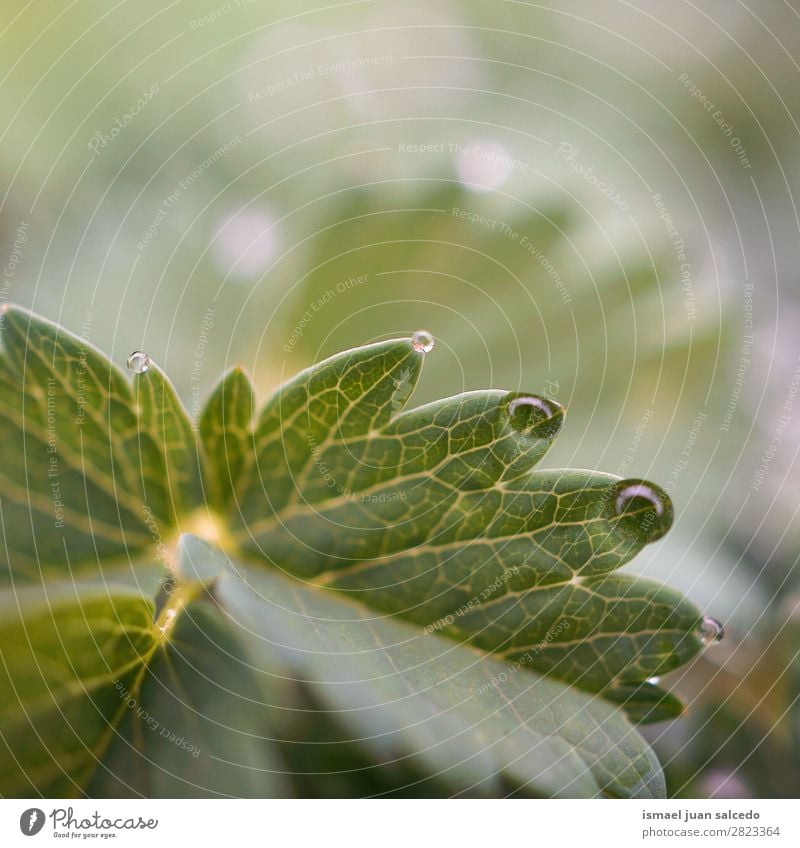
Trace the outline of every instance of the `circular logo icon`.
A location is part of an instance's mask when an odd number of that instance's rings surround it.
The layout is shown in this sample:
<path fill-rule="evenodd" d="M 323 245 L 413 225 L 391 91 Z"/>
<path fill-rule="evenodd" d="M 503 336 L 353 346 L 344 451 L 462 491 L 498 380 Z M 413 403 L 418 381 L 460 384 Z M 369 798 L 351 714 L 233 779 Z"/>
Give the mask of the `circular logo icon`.
<path fill-rule="evenodd" d="M 42 809 L 36 808 L 30 808 L 23 812 L 20 818 L 20 828 L 23 834 L 30 836 L 38 834 L 44 825 L 45 821 L 45 815 Z"/>

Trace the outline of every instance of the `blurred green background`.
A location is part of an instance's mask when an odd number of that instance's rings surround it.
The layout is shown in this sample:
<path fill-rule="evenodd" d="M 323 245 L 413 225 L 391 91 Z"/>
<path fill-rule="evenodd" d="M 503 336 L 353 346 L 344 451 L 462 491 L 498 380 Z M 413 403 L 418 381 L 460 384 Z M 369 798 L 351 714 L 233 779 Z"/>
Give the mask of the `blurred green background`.
<path fill-rule="evenodd" d="M 4 1 L 0 13 L 0 182 L 1 300 L 22 303 L 76 331 L 123 363 L 131 350 L 144 349 L 168 371 L 194 413 L 224 368 L 238 361 L 252 373 L 262 397 L 288 375 L 341 348 L 425 328 L 438 338 L 416 400 L 487 387 L 547 393 L 568 406 L 568 423 L 547 464 L 597 468 L 664 484 L 676 502 L 676 527 L 629 567 L 674 584 L 726 625 L 726 639 L 670 682 L 692 702 L 686 718 L 646 730 L 665 765 L 672 793 L 691 797 L 796 796 L 800 787 L 798 514 L 800 486 L 800 372 L 797 184 L 800 177 L 800 3 L 619 1 L 615 0 L 313 3 L 268 0 Z M 287 758 L 306 794 L 361 794 L 414 784 L 414 776 L 373 774 L 363 751 L 342 760 L 341 729 L 306 715 L 285 732 L 296 740 Z"/>

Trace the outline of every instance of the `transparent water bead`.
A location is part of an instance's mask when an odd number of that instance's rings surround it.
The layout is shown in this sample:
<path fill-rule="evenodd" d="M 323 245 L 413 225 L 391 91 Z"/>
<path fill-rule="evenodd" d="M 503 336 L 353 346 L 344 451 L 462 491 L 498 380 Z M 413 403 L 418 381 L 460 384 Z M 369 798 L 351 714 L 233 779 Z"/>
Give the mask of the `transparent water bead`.
<path fill-rule="evenodd" d="M 415 351 L 422 353 L 428 353 L 432 351 L 435 345 L 435 340 L 433 336 L 430 332 L 424 330 L 420 330 L 415 332 L 412 338 L 412 346 Z"/>
<path fill-rule="evenodd" d="M 661 488 L 645 480 L 637 479 L 621 480 L 611 488 L 611 508 L 613 516 L 617 518 L 619 527 L 645 544 L 656 541 L 665 535 L 672 525 L 674 512 L 671 500 Z"/>
<path fill-rule="evenodd" d="M 140 374 L 144 373 L 149 369 L 151 360 L 147 354 L 141 351 L 135 351 L 127 358 L 127 366 L 130 371 L 135 374 Z"/>
<path fill-rule="evenodd" d="M 564 408 L 557 402 L 537 395 L 529 394 L 514 394 L 509 396 L 507 411 L 509 418 L 509 422 L 516 431 L 526 436 L 548 439 L 553 439 L 562 426 L 564 417 Z"/>
<path fill-rule="evenodd" d="M 652 676 L 646 680 L 646 683 L 655 686 L 659 685 L 660 683 L 661 678 L 658 676 Z"/>
<path fill-rule="evenodd" d="M 718 643 L 722 641 L 724 637 L 724 627 L 718 620 L 709 616 L 705 616 L 701 624 L 699 633 L 701 641 L 706 645 Z"/>

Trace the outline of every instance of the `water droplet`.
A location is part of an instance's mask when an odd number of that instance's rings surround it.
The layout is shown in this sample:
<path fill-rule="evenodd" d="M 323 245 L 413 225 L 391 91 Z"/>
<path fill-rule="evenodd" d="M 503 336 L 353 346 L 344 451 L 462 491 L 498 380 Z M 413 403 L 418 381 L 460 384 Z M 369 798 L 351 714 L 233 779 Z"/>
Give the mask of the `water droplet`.
<path fill-rule="evenodd" d="M 135 374 L 141 374 L 146 372 L 150 366 L 150 357 L 145 353 L 141 351 L 136 351 L 131 353 L 127 360 L 127 366 L 130 371 Z"/>
<path fill-rule="evenodd" d="M 674 512 L 670 498 L 661 488 L 647 481 L 639 479 L 630 479 L 617 482 L 611 489 L 611 514 L 617 519 L 618 527 L 645 543 L 653 542 L 663 537 L 673 524 Z"/>
<path fill-rule="evenodd" d="M 660 684 L 661 678 L 658 676 L 652 676 L 646 680 L 646 683 L 654 686 L 658 686 Z"/>
<path fill-rule="evenodd" d="M 535 395 L 525 394 L 514 394 L 509 396 L 507 410 L 511 426 L 518 432 L 525 436 L 546 439 L 553 439 L 559 431 L 563 423 L 565 413 L 562 405 L 555 401 Z"/>
<path fill-rule="evenodd" d="M 432 351 L 435 345 L 435 340 L 433 336 L 430 332 L 424 330 L 420 330 L 415 332 L 412 338 L 412 346 L 415 351 L 422 353 L 428 353 Z"/>
<path fill-rule="evenodd" d="M 699 633 L 701 641 L 706 645 L 718 643 L 722 641 L 724 637 L 724 627 L 718 620 L 709 616 L 705 616 L 701 623 Z"/>

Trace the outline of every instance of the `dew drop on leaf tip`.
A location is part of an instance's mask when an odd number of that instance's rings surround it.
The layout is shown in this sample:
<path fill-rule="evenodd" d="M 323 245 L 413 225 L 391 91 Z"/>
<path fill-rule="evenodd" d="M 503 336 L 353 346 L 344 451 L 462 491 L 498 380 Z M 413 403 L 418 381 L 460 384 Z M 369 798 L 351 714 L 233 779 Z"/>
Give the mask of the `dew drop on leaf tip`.
<path fill-rule="evenodd" d="M 432 351 L 435 345 L 435 340 L 433 336 L 430 332 L 424 330 L 420 330 L 415 332 L 412 338 L 412 346 L 414 350 L 420 353 L 428 353 Z"/>
<path fill-rule="evenodd" d="M 564 418 L 564 409 L 559 403 L 536 395 L 528 394 L 515 394 L 510 396 L 507 406 L 507 412 L 511 427 L 522 435 L 541 438 L 554 438 L 560 429 Z"/>
<path fill-rule="evenodd" d="M 612 488 L 612 511 L 622 529 L 637 537 L 644 543 L 651 543 L 663 537 L 672 525 L 674 514 L 672 503 L 668 495 L 659 487 L 645 480 L 631 479 L 618 481 Z"/>
<path fill-rule="evenodd" d="M 702 642 L 706 645 L 715 644 L 721 642 L 724 637 L 724 627 L 718 620 L 709 616 L 703 618 L 700 626 L 699 635 Z"/>
<path fill-rule="evenodd" d="M 147 354 L 141 351 L 135 351 L 127 358 L 127 366 L 130 371 L 135 374 L 140 374 L 144 373 L 149 369 L 151 360 Z"/>

